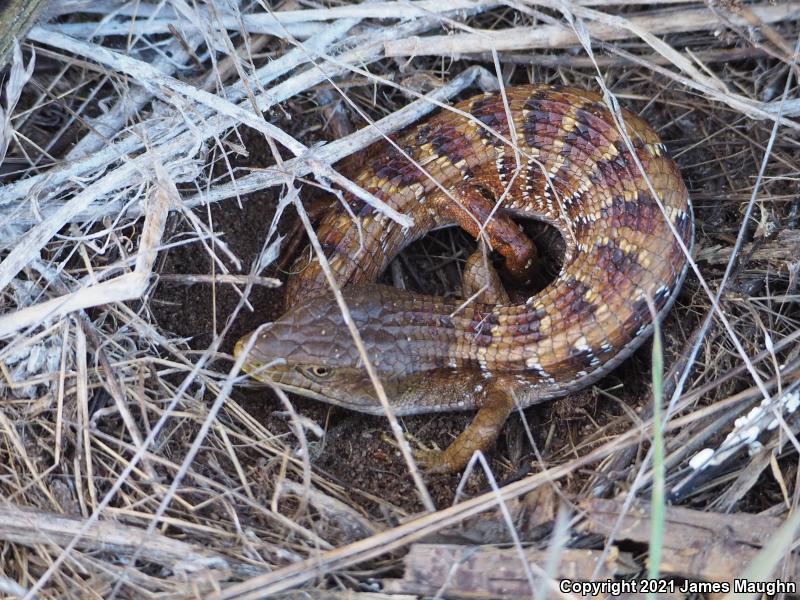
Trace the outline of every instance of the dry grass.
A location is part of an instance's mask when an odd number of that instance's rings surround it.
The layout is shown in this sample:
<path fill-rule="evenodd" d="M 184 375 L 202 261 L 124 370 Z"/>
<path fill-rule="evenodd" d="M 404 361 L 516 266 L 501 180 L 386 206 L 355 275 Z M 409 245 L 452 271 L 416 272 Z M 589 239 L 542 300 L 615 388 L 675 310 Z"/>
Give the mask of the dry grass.
<path fill-rule="evenodd" d="M 4 79 L 1 124 L 0 254 L 0 595 L 48 598 L 271 597 L 302 584 L 313 597 L 344 597 L 347 589 L 371 598 L 375 580 L 396 578 L 406 546 L 440 533 L 486 543 L 512 543 L 519 557 L 533 543 L 538 562 L 521 576 L 526 586 L 556 594 L 559 554 L 567 546 L 599 566 L 617 558 L 616 535 L 630 505 L 650 498 L 654 471 L 649 452 L 653 426 L 647 350 L 584 396 L 529 412 L 510 428 L 489 474 L 427 480 L 379 438 L 385 421 L 326 414 L 324 406 L 250 392 L 229 353 L 237 336 L 266 319 L 279 297 L 273 264 L 292 217 L 320 189 L 349 189 L 402 223 L 406 218 L 355 187 L 334 168 L 336 162 L 474 90 L 534 81 L 601 86 L 652 122 L 685 174 L 699 224 L 692 273 L 664 328 L 664 467 L 667 494 L 687 508 L 718 513 L 749 512 L 783 523 L 800 501 L 796 404 L 800 387 L 800 87 L 800 2 L 568 0 L 446 1 L 410 0 L 323 6 L 297 2 L 209 3 L 63 0 L 33 29 Z M 458 264 L 459 248 L 451 231 L 403 259 L 415 273 Z M 591 499 L 621 497 L 624 509 L 602 542 L 580 532 Z M 462 422 L 446 416 L 394 421 L 393 432 L 434 430 L 455 431 Z M 793 554 L 785 547 L 761 560 L 790 574 Z M 436 593 L 394 583 L 393 592 Z M 496 528 L 489 533 L 474 517 L 480 514 Z"/>

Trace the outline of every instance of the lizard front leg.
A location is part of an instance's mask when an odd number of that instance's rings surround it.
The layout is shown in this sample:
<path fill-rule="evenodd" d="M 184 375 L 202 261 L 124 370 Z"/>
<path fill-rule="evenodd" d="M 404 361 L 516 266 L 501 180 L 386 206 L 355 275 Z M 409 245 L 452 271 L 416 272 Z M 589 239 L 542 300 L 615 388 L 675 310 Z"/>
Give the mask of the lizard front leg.
<path fill-rule="evenodd" d="M 433 450 L 417 451 L 416 456 L 422 465 L 429 473 L 445 473 L 459 471 L 465 467 L 474 453 L 479 450 L 484 452 L 493 446 L 502 428 L 515 406 L 513 395 L 508 387 L 499 384 L 491 384 L 491 389 L 487 390 L 485 401 L 481 406 L 472 421 L 462 433 L 443 451 Z"/>

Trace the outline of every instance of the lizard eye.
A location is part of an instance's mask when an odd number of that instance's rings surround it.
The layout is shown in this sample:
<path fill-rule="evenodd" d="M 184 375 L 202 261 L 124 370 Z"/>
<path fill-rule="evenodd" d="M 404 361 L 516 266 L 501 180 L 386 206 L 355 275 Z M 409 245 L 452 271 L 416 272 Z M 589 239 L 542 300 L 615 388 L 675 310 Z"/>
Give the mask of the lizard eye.
<path fill-rule="evenodd" d="M 328 378 L 333 372 L 331 368 L 321 365 L 314 365 L 305 369 L 304 370 L 306 375 L 313 379 L 317 380 L 324 379 Z"/>

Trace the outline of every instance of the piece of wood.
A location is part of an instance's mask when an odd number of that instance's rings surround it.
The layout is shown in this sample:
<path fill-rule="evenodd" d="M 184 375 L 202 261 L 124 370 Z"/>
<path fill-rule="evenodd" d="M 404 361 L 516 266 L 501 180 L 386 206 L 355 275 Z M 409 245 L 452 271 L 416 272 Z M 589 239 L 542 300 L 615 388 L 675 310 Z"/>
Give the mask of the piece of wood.
<path fill-rule="evenodd" d="M 781 229 L 773 239 L 763 240 L 743 245 L 742 254 L 749 257 L 750 261 L 765 264 L 779 270 L 788 270 L 793 262 L 800 256 L 800 230 Z M 703 261 L 712 264 L 726 264 L 729 260 L 734 246 L 713 245 L 698 249 L 696 260 L 699 262 Z"/>
<path fill-rule="evenodd" d="M 383 580 L 383 592 L 394 593 L 436 594 L 440 590 L 448 598 L 479 598 L 513 599 L 531 596 L 530 584 L 520 557 L 518 549 L 484 545 L 474 546 L 447 544 L 413 544 L 404 560 L 405 568 L 404 579 Z M 559 562 L 554 573 L 549 573 L 554 580 L 567 579 L 578 581 L 589 581 L 594 575 L 599 581 L 633 572 L 629 566 L 633 561 L 629 556 L 612 547 L 602 564 L 598 565 L 602 552 L 598 550 L 564 549 L 558 551 Z M 522 548 L 525 559 L 543 571 L 548 560 L 548 551 L 531 548 Z"/>
<path fill-rule="evenodd" d="M 144 529 L 111 520 L 99 520 L 80 536 L 76 546 L 78 550 L 93 554 L 104 552 L 120 557 L 127 557 L 138 551 L 140 558 L 160 564 L 176 573 L 197 573 L 201 571 L 216 571 L 223 580 L 232 572 L 242 576 L 251 576 L 261 571 L 257 568 L 233 558 L 215 553 L 193 544 L 170 538 L 159 533 L 147 534 Z M 32 547 L 40 546 L 63 547 L 69 544 L 80 531 L 84 522 L 82 518 L 63 515 L 5 504 L 0 507 L 0 540 Z"/>
<path fill-rule="evenodd" d="M 553 486 L 542 486 L 518 498 L 511 499 L 504 505 L 511 518 L 516 535 L 523 543 L 539 539 L 543 528 L 551 526 L 556 517 L 560 499 Z M 471 544 L 475 545 L 496 544 L 508 544 L 514 541 L 502 510 L 496 507 L 469 518 L 467 518 L 424 539 L 425 543 Z"/>
<path fill-rule="evenodd" d="M 784 519 L 747 513 L 721 514 L 668 505 L 665 509 L 665 537 L 659 569 L 662 575 L 694 580 L 731 582 L 742 574 L 783 523 Z M 614 543 L 624 540 L 647 544 L 651 537 L 650 504 L 638 501 L 623 514 L 624 500 L 591 499 L 580 503 L 586 514 L 582 527 L 583 532 L 606 535 L 615 530 Z M 796 554 L 790 554 L 782 565 L 785 569 L 781 578 L 790 581 L 800 581 L 800 560 Z"/>
<path fill-rule="evenodd" d="M 49 4 L 49 0 L 6 0 L 0 4 L 0 71 L 4 67 L 10 57 L 15 39 L 20 41 L 24 39 L 30 29 Z"/>

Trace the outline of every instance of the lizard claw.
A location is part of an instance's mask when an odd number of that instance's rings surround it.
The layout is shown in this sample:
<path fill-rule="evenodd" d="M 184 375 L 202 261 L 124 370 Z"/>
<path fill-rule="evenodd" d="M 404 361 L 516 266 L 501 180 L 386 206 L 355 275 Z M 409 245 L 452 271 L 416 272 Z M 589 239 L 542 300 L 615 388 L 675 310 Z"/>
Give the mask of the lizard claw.
<path fill-rule="evenodd" d="M 435 474 L 451 472 L 458 469 L 449 468 L 445 456 L 448 452 L 439 448 L 437 444 L 433 443 L 429 445 L 423 442 L 412 434 L 406 433 L 406 438 L 409 442 L 411 446 L 411 450 L 414 460 L 424 473 L 429 474 Z M 399 449 L 398 441 L 388 433 L 382 434 L 382 440 L 393 447 Z"/>

